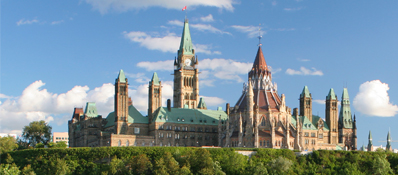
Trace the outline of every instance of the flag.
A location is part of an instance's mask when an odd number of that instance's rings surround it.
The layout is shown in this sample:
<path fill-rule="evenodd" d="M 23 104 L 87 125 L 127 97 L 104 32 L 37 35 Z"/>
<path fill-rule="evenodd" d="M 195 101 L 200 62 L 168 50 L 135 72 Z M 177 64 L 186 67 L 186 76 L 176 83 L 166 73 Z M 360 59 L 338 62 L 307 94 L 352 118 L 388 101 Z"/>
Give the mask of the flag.
<path fill-rule="evenodd" d="M 182 11 L 186 10 L 187 6 L 184 6 L 182 9 Z"/>

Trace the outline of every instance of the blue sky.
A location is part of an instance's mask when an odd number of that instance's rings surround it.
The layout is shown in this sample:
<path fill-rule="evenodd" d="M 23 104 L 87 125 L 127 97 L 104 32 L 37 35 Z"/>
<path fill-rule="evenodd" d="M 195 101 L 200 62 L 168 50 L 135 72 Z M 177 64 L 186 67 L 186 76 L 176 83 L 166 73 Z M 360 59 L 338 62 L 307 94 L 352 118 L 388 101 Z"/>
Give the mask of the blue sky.
<path fill-rule="evenodd" d="M 134 104 L 142 113 L 146 114 L 147 104 L 147 83 L 155 70 L 163 83 L 163 103 L 172 96 L 172 61 L 176 55 L 182 30 L 182 23 L 186 14 L 189 20 L 192 39 L 199 60 L 200 76 L 200 95 L 204 97 L 209 108 L 215 109 L 219 106 L 225 107 L 225 103 L 235 104 L 241 93 L 243 83 L 247 81 L 247 74 L 254 60 L 258 45 L 258 28 L 261 28 L 263 51 L 267 64 L 272 67 L 273 80 L 278 86 L 278 94 L 286 94 L 286 103 L 291 109 L 299 106 L 298 98 L 304 86 L 308 86 L 313 98 L 313 112 L 324 118 L 325 108 L 323 103 L 330 88 L 334 89 L 340 101 L 344 86 L 348 88 L 353 113 L 357 115 L 358 135 L 358 145 L 367 144 L 368 131 L 372 130 L 374 145 L 384 145 L 389 127 L 393 141 L 398 139 L 398 128 L 394 127 L 397 123 L 398 103 L 397 61 L 398 55 L 398 1 L 351 1 L 347 2 L 296 0 L 287 1 L 259 0 L 245 1 L 223 0 L 218 1 L 206 0 L 176 0 L 124 1 L 120 0 L 38 1 L 18 1 L 2 0 L 1 5 L 1 51 L 0 132 L 20 133 L 23 126 L 34 120 L 44 119 L 52 125 L 55 132 L 67 131 L 67 122 L 71 117 L 74 107 L 83 107 L 87 101 L 96 102 L 100 112 L 104 117 L 113 110 L 114 81 L 120 68 L 125 71 L 130 84 L 130 93 Z M 186 4 L 187 12 L 180 11 Z M 398 148 L 398 144 L 393 143 L 393 148 Z"/>

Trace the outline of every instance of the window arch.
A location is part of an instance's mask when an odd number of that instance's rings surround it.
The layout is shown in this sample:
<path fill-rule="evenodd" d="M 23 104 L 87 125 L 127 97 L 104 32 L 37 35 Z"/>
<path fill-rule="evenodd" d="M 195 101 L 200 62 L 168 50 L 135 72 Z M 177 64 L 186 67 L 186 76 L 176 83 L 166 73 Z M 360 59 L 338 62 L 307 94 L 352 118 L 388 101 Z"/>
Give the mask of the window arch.
<path fill-rule="evenodd" d="M 126 141 L 126 146 L 129 146 L 129 140 Z"/>

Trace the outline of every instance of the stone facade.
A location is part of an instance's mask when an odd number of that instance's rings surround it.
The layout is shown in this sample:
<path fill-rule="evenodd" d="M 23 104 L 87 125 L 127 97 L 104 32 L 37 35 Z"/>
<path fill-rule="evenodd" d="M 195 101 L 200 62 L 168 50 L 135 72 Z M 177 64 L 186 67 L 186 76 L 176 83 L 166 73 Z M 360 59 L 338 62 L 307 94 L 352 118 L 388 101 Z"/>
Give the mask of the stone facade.
<path fill-rule="evenodd" d="M 199 62 L 193 47 L 189 30 L 188 20 L 185 20 L 179 49 L 174 62 L 174 74 L 173 107 L 170 98 L 166 107 L 162 107 L 162 83 L 155 72 L 148 86 L 148 115 L 144 116 L 135 108 L 128 94 L 128 81 L 122 69 L 115 81 L 115 102 L 114 111 L 109 113 L 105 119 L 97 113 L 95 103 L 87 103 L 85 110 L 81 108 L 75 108 L 72 118 L 69 122 L 69 131 L 70 147 L 128 146 L 207 146 L 268 148 L 306 150 L 327 149 L 332 150 L 341 149 L 356 150 L 356 120 L 352 120 L 347 89 L 343 92 L 341 112 L 338 117 L 338 100 L 332 88 L 326 97 L 325 120 L 318 116 L 312 114 L 312 96 L 306 85 L 300 95 L 300 107 L 293 110 L 286 105 L 284 94 L 278 95 L 277 84 L 272 82 L 272 74 L 265 61 L 261 46 L 259 46 L 252 68 L 248 74 L 248 83 L 244 84 L 242 93 L 234 106 L 230 106 L 227 102 L 225 112 L 220 107 L 216 110 L 208 110 L 204 99 L 199 98 Z"/>
<path fill-rule="evenodd" d="M 294 149 L 304 151 L 310 151 L 320 149 L 337 150 L 335 149 L 355 150 L 357 146 L 356 143 L 356 120 L 352 120 L 347 89 L 344 89 L 342 99 L 342 108 L 339 118 L 337 103 L 338 101 L 333 89 L 330 89 L 328 96 L 326 96 L 326 121 L 320 117 L 312 114 L 312 96 L 306 85 L 299 97 L 300 104 L 299 110 L 296 107 L 291 115 L 291 109 L 286 106 L 284 94 L 278 95 L 277 84 L 272 82 L 272 75 L 265 61 L 261 47 L 259 46 L 252 69 L 248 74 L 248 83 L 244 84 L 242 94 L 234 107 L 228 107 L 227 113 L 230 117 L 221 128 L 222 146 L 227 147 L 250 147 L 286 149 Z"/>

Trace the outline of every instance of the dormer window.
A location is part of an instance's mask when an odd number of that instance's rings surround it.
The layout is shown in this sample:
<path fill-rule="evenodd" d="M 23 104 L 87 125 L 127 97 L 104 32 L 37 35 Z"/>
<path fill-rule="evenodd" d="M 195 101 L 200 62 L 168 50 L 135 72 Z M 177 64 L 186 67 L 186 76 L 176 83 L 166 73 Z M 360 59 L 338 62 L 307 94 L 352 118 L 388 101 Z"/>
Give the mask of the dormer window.
<path fill-rule="evenodd" d="M 183 117 L 182 120 L 183 123 L 185 121 Z"/>
<path fill-rule="evenodd" d="M 192 122 L 194 122 L 192 118 L 191 121 Z"/>
<path fill-rule="evenodd" d="M 179 122 L 180 120 L 178 117 L 177 121 Z"/>

